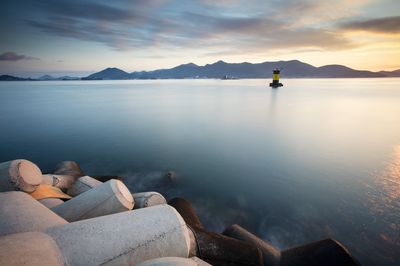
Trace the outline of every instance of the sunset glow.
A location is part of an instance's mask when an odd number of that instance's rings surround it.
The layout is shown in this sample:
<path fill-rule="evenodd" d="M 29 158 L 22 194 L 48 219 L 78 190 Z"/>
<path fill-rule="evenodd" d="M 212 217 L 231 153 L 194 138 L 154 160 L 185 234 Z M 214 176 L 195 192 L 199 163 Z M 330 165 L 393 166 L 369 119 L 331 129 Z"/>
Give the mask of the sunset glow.
<path fill-rule="evenodd" d="M 47 1 L 26 0 L 22 1 L 2 1 L 0 12 L 0 24 L 2 35 L 0 46 L 0 72 L 4 74 L 16 74 L 27 76 L 53 72 L 63 74 L 85 74 L 108 67 L 117 67 L 128 71 L 149 70 L 172 67 L 181 64 L 191 62 L 202 65 L 221 60 L 228 62 L 258 62 L 296 59 L 317 66 L 332 64 L 341 64 L 352 68 L 376 71 L 385 70 L 395 70 L 400 68 L 400 2 L 396 0 L 380 0 L 336 1 L 332 3 L 328 1 L 275 1 L 250 1 L 233 0 L 217 1 L 182 1 L 164 0 L 138 1 L 121 1 L 112 5 L 107 1 Z"/>

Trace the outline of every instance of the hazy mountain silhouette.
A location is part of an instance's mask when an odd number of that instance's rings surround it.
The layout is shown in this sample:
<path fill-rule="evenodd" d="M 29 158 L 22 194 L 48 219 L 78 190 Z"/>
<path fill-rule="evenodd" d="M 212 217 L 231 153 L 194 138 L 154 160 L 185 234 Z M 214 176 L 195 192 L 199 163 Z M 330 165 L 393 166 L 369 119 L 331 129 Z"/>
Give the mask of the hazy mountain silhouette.
<path fill-rule="evenodd" d="M 42 81 L 59 80 L 79 80 L 82 79 L 78 77 L 64 76 L 58 77 L 54 77 L 50 75 L 44 75 L 38 78 L 38 79 Z"/>
<path fill-rule="evenodd" d="M 282 61 L 258 63 L 254 64 L 246 62 L 242 63 L 227 63 L 223 61 L 219 61 L 212 64 L 201 66 L 192 63 L 184 64 L 168 69 L 162 69 L 151 71 L 143 71 L 128 73 L 117 68 L 109 68 L 93 74 L 83 79 L 171 79 L 194 78 L 220 78 L 226 75 L 231 77 L 242 78 L 270 78 L 272 69 L 278 68 L 282 68 L 282 77 L 291 78 L 334 78 L 377 77 L 391 77 L 400 74 L 395 71 L 387 71 L 375 72 L 352 69 L 348 67 L 340 65 L 328 65 L 320 67 L 316 67 L 306 63 L 296 60 Z"/>
<path fill-rule="evenodd" d="M 184 64 L 168 69 L 160 69 L 152 71 L 140 71 L 129 73 L 117 68 L 107 68 L 99 72 L 94 73 L 86 77 L 81 78 L 83 80 L 114 80 L 137 79 L 173 79 L 196 78 L 220 78 L 224 77 L 237 78 L 271 78 L 271 73 L 273 69 L 278 68 L 282 69 L 281 74 L 282 78 L 355 78 L 390 77 L 400 77 L 400 69 L 392 71 L 382 71 L 376 72 L 361 70 L 357 70 L 341 65 L 328 65 L 317 67 L 311 65 L 297 60 L 283 61 L 256 63 L 254 64 L 246 62 L 242 63 L 227 63 L 223 61 L 218 61 L 212 64 L 208 64 L 201 66 L 192 63 Z M 75 80 L 80 78 L 66 76 L 56 78 L 49 75 L 44 75 L 38 80 Z M 13 80 L 36 80 L 16 77 L 8 75 L 2 75 L 0 80 L 12 81 Z"/>
<path fill-rule="evenodd" d="M 81 79 L 96 80 L 100 79 L 115 80 L 128 79 L 130 78 L 130 74 L 120 69 L 116 68 L 107 68 L 101 71 L 90 75 L 85 78 L 83 78 Z"/>
<path fill-rule="evenodd" d="M 384 75 L 390 77 L 400 77 L 400 69 L 392 71 L 380 71 L 378 72 Z"/>
<path fill-rule="evenodd" d="M 34 81 L 37 79 L 26 78 L 22 78 L 9 75 L 1 75 L 0 77 L 0 81 Z"/>

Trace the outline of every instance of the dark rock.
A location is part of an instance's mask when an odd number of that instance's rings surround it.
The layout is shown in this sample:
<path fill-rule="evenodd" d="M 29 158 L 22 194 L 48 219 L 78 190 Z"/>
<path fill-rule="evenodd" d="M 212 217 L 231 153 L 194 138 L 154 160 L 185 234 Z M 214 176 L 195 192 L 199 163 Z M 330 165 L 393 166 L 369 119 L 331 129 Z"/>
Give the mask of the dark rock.
<path fill-rule="evenodd" d="M 195 211 L 195 210 L 190 203 L 190 202 L 183 198 L 174 198 L 169 201 L 168 200 L 168 204 L 174 207 L 181 215 L 185 221 L 188 225 L 194 228 L 204 228 L 199 219 Z"/>
<path fill-rule="evenodd" d="M 170 181 L 174 183 L 176 183 L 178 179 L 177 178 L 177 173 L 173 171 L 168 171 L 165 176 L 166 176 L 166 178 Z"/>
<path fill-rule="evenodd" d="M 99 176 L 92 176 L 91 174 L 91 177 L 99 181 L 103 182 L 103 183 L 108 181 L 112 179 L 116 179 L 122 181 L 124 181 L 124 178 L 120 176 L 109 176 L 105 175 Z"/>
<path fill-rule="evenodd" d="M 322 265 L 327 266 L 334 266 L 338 265 L 345 266 L 360 266 L 361 264 L 351 255 L 347 249 L 338 242 L 332 239 L 327 239 L 319 241 L 309 244 L 293 248 L 287 249 L 281 252 L 281 266 L 318 266 Z"/>
<path fill-rule="evenodd" d="M 77 178 L 85 175 L 84 173 L 79 166 L 75 161 L 63 161 L 56 166 L 56 171 L 55 169 L 54 174 L 59 175 L 69 175 L 74 177 Z"/>
<path fill-rule="evenodd" d="M 261 251 L 256 246 L 248 244 L 242 241 L 216 233 L 207 231 L 202 225 L 191 204 L 186 200 L 182 198 L 174 198 L 167 203 L 174 207 L 181 215 L 187 224 L 192 230 L 195 237 L 197 246 L 196 251 L 196 256 L 213 265 L 263 265 L 263 257 Z"/>
<path fill-rule="evenodd" d="M 224 230 L 223 235 L 229 236 L 255 246 L 259 248 L 263 252 L 264 265 L 279 265 L 280 257 L 280 251 L 269 243 L 266 242 L 255 235 L 249 232 L 240 226 L 236 224 L 234 224 Z"/>

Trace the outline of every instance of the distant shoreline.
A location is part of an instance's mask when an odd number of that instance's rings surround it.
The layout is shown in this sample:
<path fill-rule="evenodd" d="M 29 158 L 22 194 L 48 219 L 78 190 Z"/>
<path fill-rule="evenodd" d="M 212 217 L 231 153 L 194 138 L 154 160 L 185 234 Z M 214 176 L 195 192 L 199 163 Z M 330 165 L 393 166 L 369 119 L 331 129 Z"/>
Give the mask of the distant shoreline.
<path fill-rule="evenodd" d="M 79 81 L 88 81 L 86 82 L 93 81 L 139 81 L 148 80 L 146 81 L 153 80 L 151 81 L 160 80 L 215 80 L 225 80 L 218 78 L 159 78 L 137 79 L 88 79 L 80 78 L 82 79 L 60 80 L 55 79 L 53 80 L 45 80 L 26 78 L 21 78 L 15 77 L 18 79 L 9 80 L 1 79 L 0 75 L 0 82 L 27 82 L 31 81 L 36 82 L 49 82 L 60 81 L 64 82 Z M 282 79 L 291 79 L 289 80 L 296 79 L 372 79 L 395 78 L 400 78 L 400 77 L 390 76 L 383 76 L 381 77 L 282 77 Z M 226 79 L 225 81 L 251 80 L 257 79 L 261 80 L 263 79 L 268 80 L 272 77 L 260 77 L 258 78 L 244 78 Z"/>
<path fill-rule="evenodd" d="M 317 67 L 297 60 L 254 63 L 242 62 L 244 63 L 227 63 L 221 60 L 211 64 L 200 66 L 192 63 L 182 64 L 172 68 L 166 69 L 159 69 L 151 71 L 136 71 L 130 73 L 115 67 L 109 67 L 85 77 L 74 77 L 68 76 L 54 77 L 50 75 L 46 75 L 36 78 L 25 78 L 9 75 L 4 75 L 0 76 L 0 80 L 13 81 L 32 81 L 39 80 L 43 81 L 58 80 L 143 80 L 168 79 L 224 79 L 228 80 L 239 79 L 268 79 L 272 77 L 272 70 L 277 68 L 281 70 L 281 77 L 285 79 L 292 78 L 305 79 L 316 78 L 371 78 L 394 77 L 400 77 L 400 69 L 392 71 L 379 71 L 375 72 L 371 71 L 353 69 L 346 66 L 333 64 Z"/>

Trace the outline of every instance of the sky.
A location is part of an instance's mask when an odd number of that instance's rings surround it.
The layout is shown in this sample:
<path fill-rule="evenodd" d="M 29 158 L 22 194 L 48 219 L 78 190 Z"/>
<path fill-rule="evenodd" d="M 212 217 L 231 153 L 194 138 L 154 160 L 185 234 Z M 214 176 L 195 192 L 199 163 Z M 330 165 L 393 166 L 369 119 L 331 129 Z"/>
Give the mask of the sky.
<path fill-rule="evenodd" d="M 108 67 L 117 67 L 129 72 L 173 67 L 177 65 L 192 62 L 199 65 L 203 65 L 221 60 L 232 63 L 249 62 L 254 63 L 296 59 L 317 66 L 332 64 L 341 64 L 357 69 L 377 71 L 400 69 L 400 0 L 346 0 L 324 1 L 296 0 L 153 0 L 126 0 L 114 1 L 70 0 L 66 1 L 52 0 L 1 0 L 0 7 L 0 73 L 36 77 L 43 74 L 84 76 Z"/>

